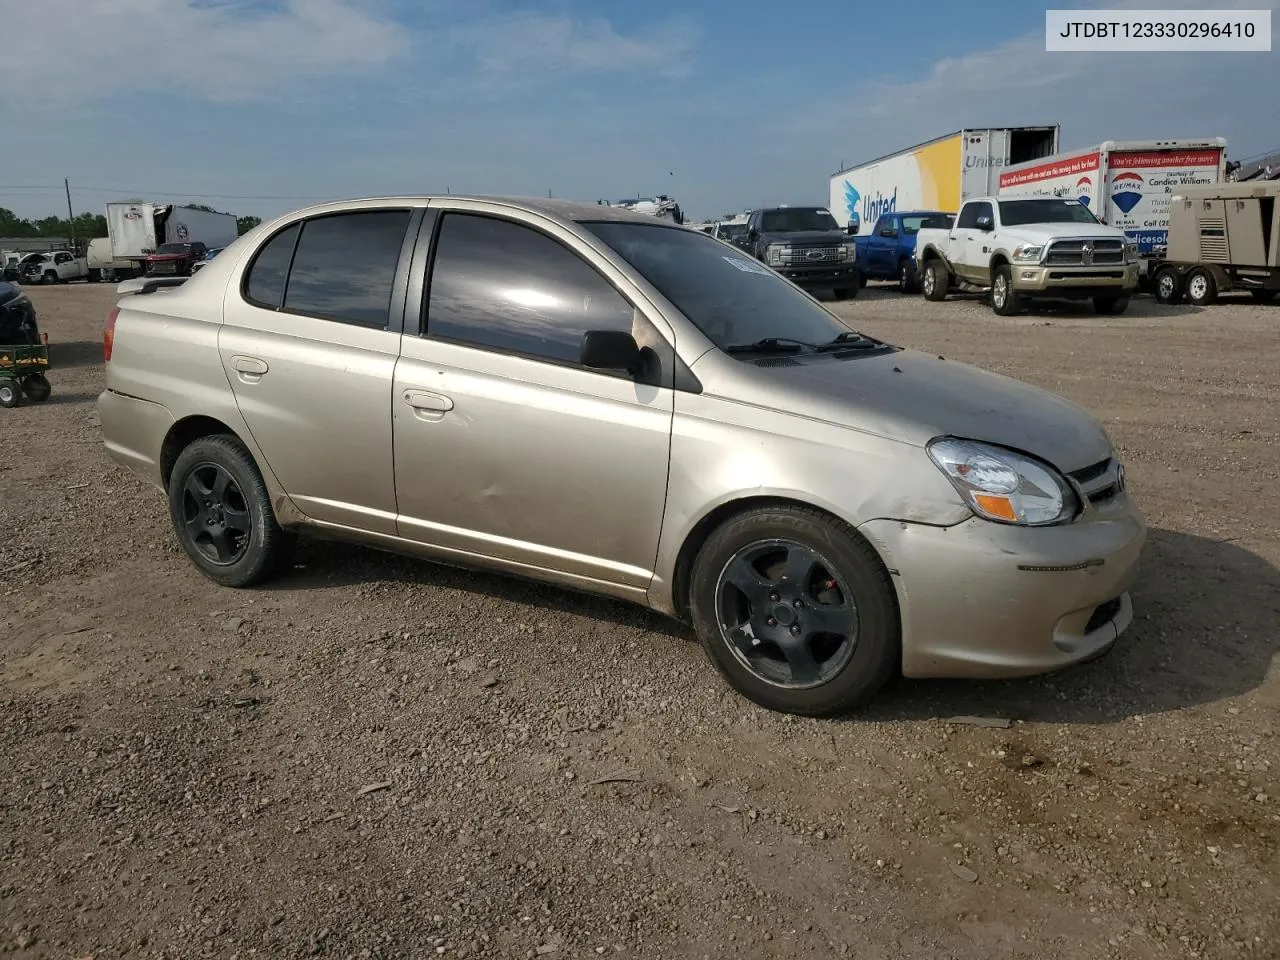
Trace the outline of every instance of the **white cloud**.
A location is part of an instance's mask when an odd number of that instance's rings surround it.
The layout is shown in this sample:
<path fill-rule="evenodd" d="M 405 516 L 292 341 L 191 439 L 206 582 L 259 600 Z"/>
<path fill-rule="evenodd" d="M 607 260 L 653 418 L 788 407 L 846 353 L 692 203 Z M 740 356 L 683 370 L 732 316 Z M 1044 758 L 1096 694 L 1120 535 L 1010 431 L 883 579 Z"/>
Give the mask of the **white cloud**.
<path fill-rule="evenodd" d="M 407 51 L 409 42 L 395 23 L 372 14 L 351 0 L 289 0 L 272 8 L 242 0 L 53 0 L 0 0 L 0 19 L 8 40 L 0 65 L 0 85 L 9 90 L 41 89 L 43 97 L 117 100 L 139 90 L 180 93 L 210 100 L 256 99 L 276 95 L 281 84 L 321 76 L 363 72 L 386 63 Z"/>

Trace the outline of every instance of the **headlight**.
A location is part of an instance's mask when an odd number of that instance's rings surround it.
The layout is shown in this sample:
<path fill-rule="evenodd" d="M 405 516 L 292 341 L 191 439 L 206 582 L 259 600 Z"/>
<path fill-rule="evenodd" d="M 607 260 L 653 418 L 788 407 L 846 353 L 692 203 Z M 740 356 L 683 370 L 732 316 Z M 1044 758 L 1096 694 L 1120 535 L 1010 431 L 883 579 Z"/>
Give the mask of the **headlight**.
<path fill-rule="evenodd" d="M 1020 245 L 1015 248 L 1012 254 L 1012 258 L 1015 262 L 1024 263 L 1035 263 L 1039 261 L 1043 251 L 1043 245 L 1031 245 Z"/>
<path fill-rule="evenodd" d="M 965 501 L 980 517 L 997 522 L 1029 526 L 1049 525 L 1071 519 L 1079 509 L 1076 495 L 1063 476 L 1047 464 L 1003 448 L 978 442 L 945 437 L 933 440 L 927 447 L 928 455 L 952 483 Z"/>
<path fill-rule="evenodd" d="M 1125 247 L 1126 262 L 1134 262 L 1139 260 L 1139 252 L 1137 242 L 1126 242 Z"/>
<path fill-rule="evenodd" d="M 778 265 L 789 263 L 791 259 L 791 249 L 790 245 L 770 244 L 766 248 L 766 252 L 767 262 L 771 265 Z"/>
<path fill-rule="evenodd" d="M 856 259 L 856 245 L 852 244 L 841 244 L 839 248 L 840 259 L 845 262 L 850 262 Z"/>

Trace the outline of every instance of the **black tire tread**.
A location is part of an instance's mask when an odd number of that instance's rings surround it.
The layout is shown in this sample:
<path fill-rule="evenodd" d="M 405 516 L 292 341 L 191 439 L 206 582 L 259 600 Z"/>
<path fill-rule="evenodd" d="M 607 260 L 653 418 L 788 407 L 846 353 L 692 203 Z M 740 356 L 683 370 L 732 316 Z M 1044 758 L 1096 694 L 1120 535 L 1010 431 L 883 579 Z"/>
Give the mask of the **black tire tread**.
<path fill-rule="evenodd" d="M 901 628 L 896 593 L 890 576 L 875 549 L 848 523 L 818 508 L 797 504 L 779 504 L 771 506 L 748 507 L 729 516 L 709 535 L 700 548 L 691 569 L 686 606 L 700 641 L 711 662 L 726 680 L 743 695 L 769 709 L 806 716 L 822 717 L 848 713 L 871 698 L 901 671 Z M 878 602 L 885 630 L 882 648 L 862 674 L 833 695 L 830 688 L 839 682 L 854 665 L 850 664 L 835 680 L 812 690 L 784 692 L 760 683 L 756 692 L 744 689 L 716 655 L 722 643 L 717 624 L 702 624 L 694 594 L 703 563 L 719 537 L 741 524 L 756 520 L 786 523 L 799 519 L 827 529 L 865 562 L 868 570 L 873 571 L 881 594 L 871 597 L 858 596 L 859 607 L 869 612 Z"/>
<path fill-rule="evenodd" d="M 951 284 L 950 272 L 940 260 L 930 260 L 925 265 L 925 271 L 936 271 L 934 291 L 925 295 L 928 300 L 938 302 L 945 300 Z"/>
<path fill-rule="evenodd" d="M 249 451 L 238 438 L 230 434 L 210 434 L 194 440 L 179 453 L 170 475 L 169 493 L 170 513 L 176 536 L 184 551 L 200 572 L 213 581 L 227 587 L 242 588 L 258 585 L 278 575 L 289 563 L 295 538 L 293 534 L 281 528 L 275 516 L 265 482 Z M 244 560 L 232 567 L 217 567 L 204 564 L 201 555 L 194 552 L 180 532 L 180 514 L 174 491 L 191 462 L 198 459 L 211 459 L 219 455 L 239 468 L 247 480 L 241 487 L 251 514 L 257 509 L 254 532 L 258 542 L 256 551 L 252 545 Z"/>

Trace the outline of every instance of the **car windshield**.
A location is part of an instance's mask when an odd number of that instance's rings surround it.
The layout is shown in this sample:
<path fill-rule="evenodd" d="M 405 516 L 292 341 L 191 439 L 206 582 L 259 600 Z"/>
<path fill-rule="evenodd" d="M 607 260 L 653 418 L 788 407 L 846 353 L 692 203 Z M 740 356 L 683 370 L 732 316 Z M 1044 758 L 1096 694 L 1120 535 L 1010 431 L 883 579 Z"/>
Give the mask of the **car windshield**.
<path fill-rule="evenodd" d="M 789 209 L 769 211 L 762 214 L 762 228 L 763 232 L 782 233 L 808 231 L 836 231 L 840 229 L 834 217 L 824 208 L 791 208 Z"/>
<path fill-rule="evenodd" d="M 1045 199 L 999 201 L 999 208 L 1002 225 L 1013 226 L 1046 223 L 1072 223 L 1095 224 L 1099 222 L 1083 204 L 1073 199 Z"/>
<path fill-rule="evenodd" d="M 162 254 L 183 254 L 189 252 L 190 248 L 190 244 L 186 243 L 163 243 L 157 249 L 157 253 Z"/>
<path fill-rule="evenodd" d="M 781 338 L 815 345 L 828 343 L 851 329 L 791 284 L 748 256 L 728 251 L 724 245 L 696 232 L 624 222 L 588 222 L 583 224 L 649 281 L 719 347 L 751 344 L 771 338 Z"/>
<path fill-rule="evenodd" d="M 931 214 L 929 215 L 905 215 L 901 217 L 903 232 L 907 235 L 914 235 L 924 228 L 931 228 L 950 229 L 955 218 L 950 214 Z"/>

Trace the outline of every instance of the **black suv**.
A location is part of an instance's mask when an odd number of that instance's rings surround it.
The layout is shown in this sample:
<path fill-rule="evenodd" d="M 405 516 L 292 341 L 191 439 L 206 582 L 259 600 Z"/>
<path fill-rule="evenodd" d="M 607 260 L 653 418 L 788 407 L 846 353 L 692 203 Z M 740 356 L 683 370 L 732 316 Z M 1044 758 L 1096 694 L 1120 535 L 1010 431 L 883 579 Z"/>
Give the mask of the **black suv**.
<path fill-rule="evenodd" d="M 759 260 L 810 292 L 828 291 L 837 299 L 855 298 L 862 283 L 853 238 L 844 231 L 825 207 L 780 207 L 753 210 L 750 215 L 744 237 L 739 241 L 744 248 Z"/>

